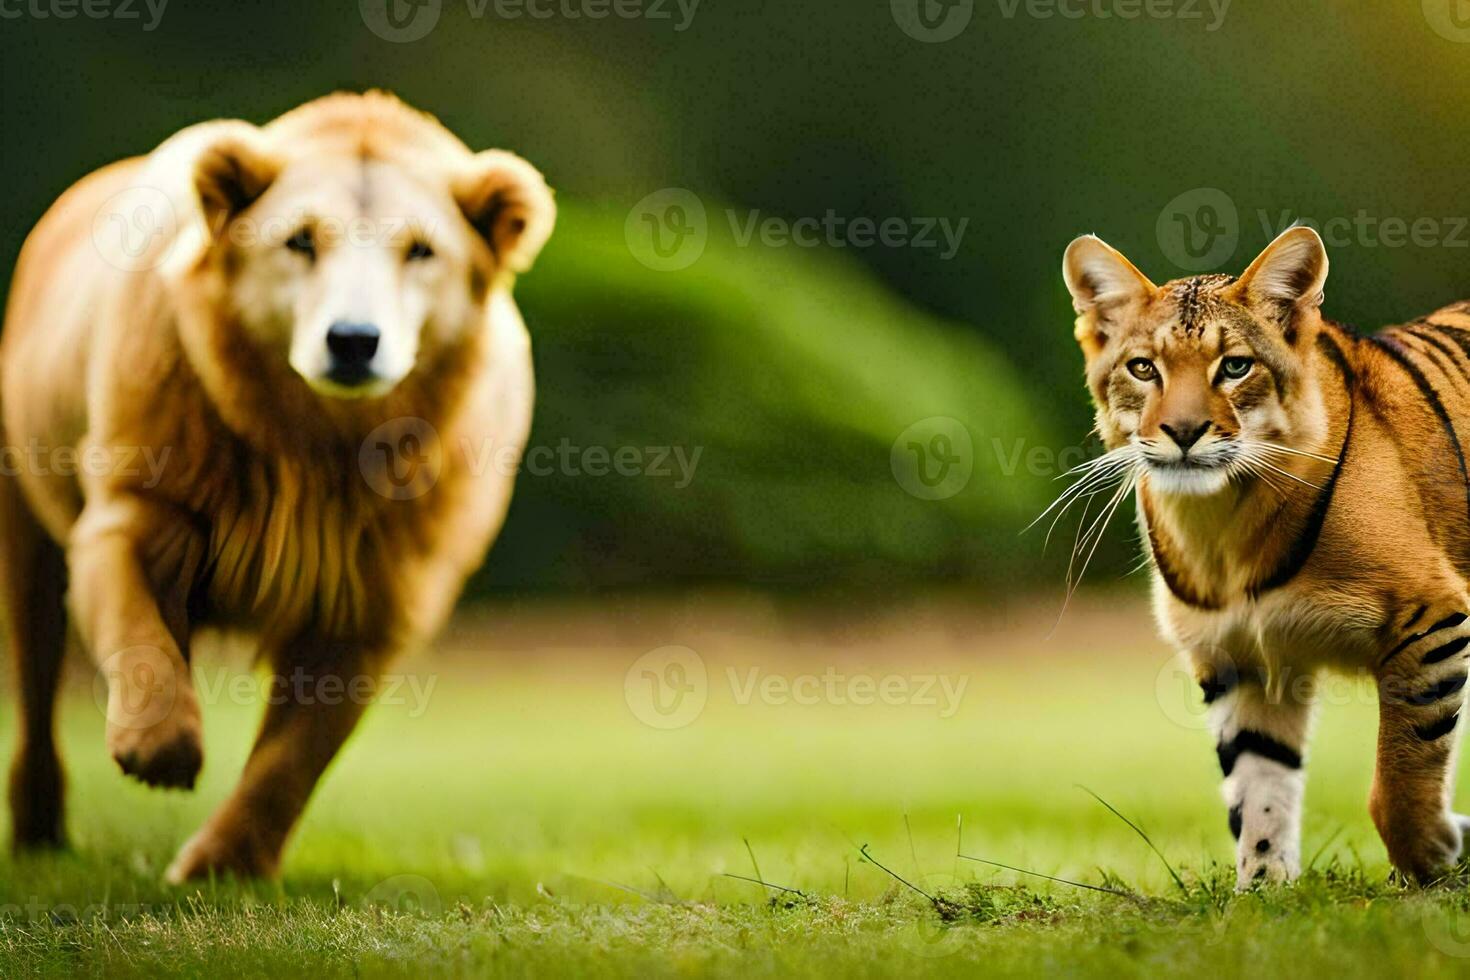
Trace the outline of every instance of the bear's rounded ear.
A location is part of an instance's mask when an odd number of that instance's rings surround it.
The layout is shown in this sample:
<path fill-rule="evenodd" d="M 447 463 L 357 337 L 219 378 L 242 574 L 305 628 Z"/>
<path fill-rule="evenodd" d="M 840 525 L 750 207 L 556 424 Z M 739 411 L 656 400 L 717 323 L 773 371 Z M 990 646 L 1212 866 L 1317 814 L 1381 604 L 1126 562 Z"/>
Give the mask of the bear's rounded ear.
<path fill-rule="evenodd" d="M 202 147 L 194 163 L 192 178 L 200 206 L 212 235 L 218 236 L 229 221 L 261 196 L 279 173 L 279 165 L 266 150 L 264 135 L 257 127 L 242 123 L 224 130 Z"/>
<path fill-rule="evenodd" d="M 507 151 L 487 150 L 473 156 L 469 164 L 453 181 L 453 194 L 466 218 L 488 245 L 499 266 L 514 273 L 527 271 L 550 236 L 555 222 L 556 210 L 552 192 L 541 173 L 527 161 Z"/>
<path fill-rule="evenodd" d="M 179 275 L 195 267 L 225 232 L 229 222 L 263 194 L 280 172 L 280 162 L 269 149 L 265 133 L 258 127 L 238 120 L 224 120 L 195 126 L 178 134 L 156 152 L 155 168 L 174 191 L 172 195 L 178 214 L 178 233 L 162 270 L 167 274 Z"/>

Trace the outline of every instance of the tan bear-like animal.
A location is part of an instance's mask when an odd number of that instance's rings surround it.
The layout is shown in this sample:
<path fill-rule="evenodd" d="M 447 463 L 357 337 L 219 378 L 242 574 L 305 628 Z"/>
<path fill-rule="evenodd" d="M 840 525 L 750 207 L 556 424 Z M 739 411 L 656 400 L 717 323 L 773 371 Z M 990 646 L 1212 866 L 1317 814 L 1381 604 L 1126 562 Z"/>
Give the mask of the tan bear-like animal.
<path fill-rule="evenodd" d="M 332 94 L 261 126 L 222 120 L 186 128 L 149 155 L 105 167 L 68 190 L 33 230 L 19 258 L 0 346 L 0 400 L 9 465 L 0 479 L 0 566 L 21 699 L 21 739 L 9 786 L 17 848 L 63 843 L 63 777 L 51 729 L 69 606 L 80 636 L 108 679 L 107 748 L 124 772 L 150 785 L 191 787 L 203 762 L 199 705 L 189 674 L 190 635 L 205 624 L 251 628 L 277 685 L 238 787 L 180 852 L 166 874 L 175 882 L 215 872 L 270 876 L 317 780 L 361 716 L 372 683 L 394 653 L 426 641 L 442 623 L 503 522 L 515 474 L 481 464 L 485 448 L 519 450 L 528 435 L 533 396 L 529 341 L 510 292 L 514 275 L 529 268 L 555 223 L 552 195 L 538 170 L 506 151 L 472 152 L 437 122 L 383 93 Z"/>

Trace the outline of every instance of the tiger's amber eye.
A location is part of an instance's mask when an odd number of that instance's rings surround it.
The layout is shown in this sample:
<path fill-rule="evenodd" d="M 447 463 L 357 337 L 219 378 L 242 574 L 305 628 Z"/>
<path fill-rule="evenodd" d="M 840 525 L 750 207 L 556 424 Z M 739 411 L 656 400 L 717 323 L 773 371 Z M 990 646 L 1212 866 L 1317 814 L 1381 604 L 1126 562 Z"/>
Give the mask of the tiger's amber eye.
<path fill-rule="evenodd" d="M 1158 376 L 1158 370 L 1152 362 L 1144 358 L 1135 358 L 1128 361 L 1126 366 L 1131 375 L 1141 381 L 1150 382 L 1156 380 Z"/>

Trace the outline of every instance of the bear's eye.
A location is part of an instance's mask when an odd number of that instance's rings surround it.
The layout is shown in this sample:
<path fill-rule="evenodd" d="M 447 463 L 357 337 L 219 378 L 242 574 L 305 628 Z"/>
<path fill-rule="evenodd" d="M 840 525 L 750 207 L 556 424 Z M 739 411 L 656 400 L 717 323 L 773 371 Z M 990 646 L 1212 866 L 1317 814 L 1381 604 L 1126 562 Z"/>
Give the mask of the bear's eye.
<path fill-rule="evenodd" d="M 433 257 L 435 253 L 429 244 L 421 240 L 416 240 L 411 245 L 406 254 L 407 261 L 422 261 Z"/>
<path fill-rule="evenodd" d="M 1130 374 L 1140 381 L 1151 382 L 1158 378 L 1158 372 L 1156 367 L 1150 360 L 1143 358 L 1135 358 L 1128 361 L 1126 367 Z"/>
<path fill-rule="evenodd" d="M 1236 380 L 1243 378 L 1250 373 L 1254 363 L 1252 358 L 1241 356 L 1232 356 L 1223 359 L 1220 366 L 1220 375 L 1223 379 Z"/>
<path fill-rule="evenodd" d="M 308 227 L 302 227 L 285 241 L 285 247 L 289 250 L 303 255 L 309 259 L 314 260 L 316 256 L 316 245 L 312 229 Z"/>

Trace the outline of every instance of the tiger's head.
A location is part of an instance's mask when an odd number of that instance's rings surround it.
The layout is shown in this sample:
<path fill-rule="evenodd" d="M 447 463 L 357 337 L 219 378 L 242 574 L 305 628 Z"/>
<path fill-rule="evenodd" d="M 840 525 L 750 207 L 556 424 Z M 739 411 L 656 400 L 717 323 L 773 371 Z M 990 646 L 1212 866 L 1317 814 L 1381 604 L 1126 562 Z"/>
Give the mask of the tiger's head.
<path fill-rule="evenodd" d="M 1074 330 L 1086 360 L 1087 381 L 1094 400 L 1098 430 L 1108 450 L 1133 451 L 1152 491 L 1173 495 L 1216 495 L 1237 477 L 1270 469 L 1281 453 L 1316 449 L 1326 432 L 1327 417 L 1310 368 L 1310 357 L 1321 323 L 1319 311 L 1329 264 L 1321 239 L 1313 229 L 1297 225 L 1278 236 L 1239 277 L 1204 274 L 1155 286 L 1128 259 L 1093 235 L 1076 238 L 1067 249 L 1062 270 L 1078 316 Z"/>

